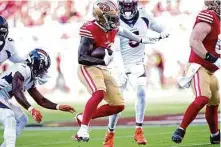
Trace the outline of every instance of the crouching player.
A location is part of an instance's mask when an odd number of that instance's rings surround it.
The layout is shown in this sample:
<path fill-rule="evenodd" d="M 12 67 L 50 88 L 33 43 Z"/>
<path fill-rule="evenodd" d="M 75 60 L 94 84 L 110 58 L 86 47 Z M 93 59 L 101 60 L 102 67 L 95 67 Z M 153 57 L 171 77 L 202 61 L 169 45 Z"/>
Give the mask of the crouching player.
<path fill-rule="evenodd" d="M 49 55 L 43 50 L 39 49 L 34 49 L 36 50 L 31 51 L 27 59 L 22 63 L 17 63 L 12 66 L 7 70 L 0 75 L 0 80 L 3 80 L 8 84 L 0 89 L 0 121 L 4 126 L 4 141 L 0 147 L 15 147 L 16 139 L 19 136 L 26 125 L 28 120 L 26 115 L 21 109 L 21 108 L 14 105 L 9 100 L 14 96 L 18 103 L 22 106 L 29 111 L 33 118 L 36 122 L 40 123 L 42 119 L 42 115 L 40 111 L 39 111 L 29 104 L 24 94 L 24 91 L 27 90 L 31 97 L 41 106 L 45 108 L 55 110 L 59 110 L 73 113 L 75 110 L 71 106 L 67 105 L 62 105 L 56 104 L 50 101 L 43 96 L 40 93 L 35 86 L 38 83 L 43 84 L 39 82 L 39 78 L 42 78 L 46 74 L 49 67 L 51 63 Z"/>
<path fill-rule="evenodd" d="M 219 84 L 217 79 L 214 74 L 221 66 L 220 49 L 220 43 L 221 39 L 219 33 L 220 35 L 220 0 L 212 0 L 208 1 L 205 1 L 206 6 L 208 6 L 208 10 L 203 10 L 198 14 L 190 39 L 190 44 L 192 49 L 189 60 L 189 65 L 187 66 L 186 75 L 180 82 L 181 86 L 191 87 L 193 89 L 195 96 L 195 100 L 190 104 L 185 113 L 182 121 L 179 128 L 177 129 L 171 139 L 176 143 L 181 143 L 182 140 L 185 134 L 186 130 L 190 123 L 194 120 L 196 116 L 203 107 L 206 106 L 206 111 L 205 116 L 211 132 L 210 139 L 211 144 L 220 144 L 220 135 L 218 119 L 218 108 L 220 103 Z"/>

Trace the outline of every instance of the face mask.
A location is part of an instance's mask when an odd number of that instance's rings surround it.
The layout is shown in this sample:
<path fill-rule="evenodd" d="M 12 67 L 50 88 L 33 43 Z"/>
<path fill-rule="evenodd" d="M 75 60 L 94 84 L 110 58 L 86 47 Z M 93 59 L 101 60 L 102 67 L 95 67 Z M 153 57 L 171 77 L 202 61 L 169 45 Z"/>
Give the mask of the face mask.
<path fill-rule="evenodd" d="M 45 74 L 41 77 L 37 77 L 35 78 L 36 84 L 42 85 L 46 83 L 46 81 L 47 83 L 50 77 L 48 74 Z"/>

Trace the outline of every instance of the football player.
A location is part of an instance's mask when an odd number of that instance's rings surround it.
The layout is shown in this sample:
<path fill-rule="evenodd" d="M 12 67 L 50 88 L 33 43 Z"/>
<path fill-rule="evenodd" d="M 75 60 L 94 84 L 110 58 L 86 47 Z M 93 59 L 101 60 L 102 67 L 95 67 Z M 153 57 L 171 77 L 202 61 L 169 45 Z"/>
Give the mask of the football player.
<path fill-rule="evenodd" d="M 0 64 L 4 62 L 4 61 L 8 59 L 13 62 L 16 63 L 24 61 L 24 58 L 18 55 L 18 53 L 17 53 L 15 48 L 13 39 L 9 38 L 8 37 L 9 28 L 8 30 L 8 24 L 6 20 L 3 16 L 0 16 Z M 6 84 L 5 81 L 0 80 L 0 88 Z"/>
<path fill-rule="evenodd" d="M 129 39 L 123 37 L 119 37 L 118 45 L 117 43 L 116 47 L 118 52 L 119 58 L 122 58 L 123 62 L 116 63 L 120 66 L 119 67 L 117 79 L 121 88 L 123 94 L 126 88 L 128 82 L 136 90 L 137 96 L 135 105 L 136 119 L 136 127 L 134 135 L 134 140 L 139 144 L 145 145 L 147 141 L 146 140 L 143 134 L 142 126 L 144 118 L 146 106 L 146 83 L 147 79 L 146 78 L 143 60 L 145 55 L 144 51 L 145 49 L 145 45 L 138 42 L 135 42 Z M 118 0 L 118 5 L 120 13 L 120 25 L 138 35 L 145 36 L 149 29 L 161 34 L 160 35 L 161 39 L 169 36 L 169 34 L 163 26 L 156 22 L 154 18 L 151 15 L 141 16 L 140 11 L 138 8 L 138 0 Z M 116 114 L 109 117 L 109 128 L 104 141 L 104 147 L 114 147 L 114 131 L 120 114 Z"/>
<path fill-rule="evenodd" d="M 210 1 L 205 1 L 205 5 L 209 8 L 204 10 L 200 11 L 196 18 L 195 24 L 192 31 L 190 39 L 191 52 L 188 65 L 186 70 L 185 77 L 181 78 L 180 85 L 182 86 L 189 87 L 193 90 L 195 97 L 194 101 L 190 104 L 185 113 L 181 123 L 179 127 L 175 132 L 172 137 L 172 141 L 176 143 L 181 143 L 184 137 L 186 130 L 189 125 L 195 118 L 201 109 L 206 105 L 206 110 L 205 114 L 206 120 L 209 126 L 211 135 L 210 136 L 210 140 L 211 144 L 220 144 L 220 135 L 218 119 L 218 108 L 220 103 L 219 84 L 217 79 L 214 74 L 221 67 L 220 48 L 220 38 L 218 37 L 220 33 L 220 0 L 208 0 Z"/>
<path fill-rule="evenodd" d="M 112 61 L 113 56 L 108 53 L 114 41 L 116 35 L 120 35 L 140 43 L 151 43 L 152 38 L 141 38 L 128 30 L 124 28 L 119 28 L 118 8 L 116 4 L 110 0 L 98 0 L 94 3 L 93 10 L 93 15 L 95 20 L 87 22 L 80 28 L 80 32 L 81 40 L 80 42 L 78 59 L 79 65 L 78 72 L 78 76 L 80 80 L 87 89 L 92 96 L 88 101 L 85 106 L 84 113 L 76 116 L 78 122 L 81 126 L 74 138 L 79 141 L 89 141 L 88 125 L 91 119 L 108 116 L 118 113 L 124 110 L 124 102 L 122 98 L 121 93 L 117 84 L 108 70 L 106 66 Z M 92 56 L 92 52 L 99 48 L 103 48 L 104 52 L 104 58 L 100 58 Z M 99 104 L 103 99 L 108 103 L 97 108 Z"/>
<path fill-rule="evenodd" d="M 47 99 L 37 90 L 36 85 L 37 83 L 41 84 L 38 79 L 46 74 L 49 67 L 51 63 L 49 55 L 45 51 L 41 49 L 36 49 L 31 51 L 27 59 L 22 63 L 17 63 L 13 65 L 7 70 L 0 75 L 0 79 L 4 80 L 8 83 L 6 86 L 0 89 L 0 121 L 4 126 L 4 141 L 0 147 L 15 147 L 16 139 L 21 133 L 28 121 L 27 117 L 20 107 L 13 105 L 10 101 L 11 98 L 14 97 L 20 105 L 30 112 L 33 118 L 36 122 L 40 123 L 42 119 L 42 114 L 28 102 L 24 94 L 24 91 L 27 90 L 31 97 L 41 106 L 48 109 L 64 111 L 73 113 L 75 110 L 71 106 L 67 105 L 60 105 L 52 102 Z"/>

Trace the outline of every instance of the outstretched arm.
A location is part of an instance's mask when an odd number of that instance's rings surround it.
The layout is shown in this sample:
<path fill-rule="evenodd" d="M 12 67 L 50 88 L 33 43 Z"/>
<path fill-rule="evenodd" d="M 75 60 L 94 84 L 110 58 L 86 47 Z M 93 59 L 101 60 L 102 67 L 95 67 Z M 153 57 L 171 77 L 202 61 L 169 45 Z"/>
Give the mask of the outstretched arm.
<path fill-rule="evenodd" d="M 36 110 L 35 108 L 31 106 L 29 102 L 27 100 L 23 92 L 24 80 L 24 78 L 20 72 L 16 72 L 14 75 L 13 79 L 12 80 L 12 93 L 15 98 L 20 105 L 21 105 L 30 112 L 33 118 L 36 122 L 40 123 L 42 119 L 42 115 L 40 111 Z"/>
<path fill-rule="evenodd" d="M 73 113 L 74 112 L 76 111 L 70 106 L 66 105 L 60 105 L 52 102 L 44 97 L 43 96 L 35 87 L 33 87 L 29 89 L 28 92 L 30 95 L 37 103 L 38 104 L 43 107 L 48 109 L 57 110 L 65 111 Z"/>
<path fill-rule="evenodd" d="M 31 106 L 29 102 L 27 100 L 23 92 L 24 82 L 24 78 L 20 72 L 18 70 L 14 75 L 13 79 L 12 80 L 12 93 L 15 98 L 19 104 L 23 106 L 24 108 L 28 110 L 28 108 L 32 107 Z"/>

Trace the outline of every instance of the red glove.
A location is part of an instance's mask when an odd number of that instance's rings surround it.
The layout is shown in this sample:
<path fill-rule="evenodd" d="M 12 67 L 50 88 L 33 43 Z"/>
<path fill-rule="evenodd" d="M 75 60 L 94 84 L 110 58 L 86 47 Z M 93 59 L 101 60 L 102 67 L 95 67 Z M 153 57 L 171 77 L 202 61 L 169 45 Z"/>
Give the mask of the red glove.
<path fill-rule="evenodd" d="M 68 112 L 73 113 L 75 112 L 75 109 L 72 107 L 68 105 L 59 105 L 59 104 L 56 106 L 57 110 Z"/>
<path fill-rule="evenodd" d="M 28 109 L 28 110 L 31 114 L 33 119 L 38 123 L 40 123 L 42 119 L 43 116 L 42 116 L 41 112 L 34 108 L 35 107 L 31 107 L 29 108 Z"/>

